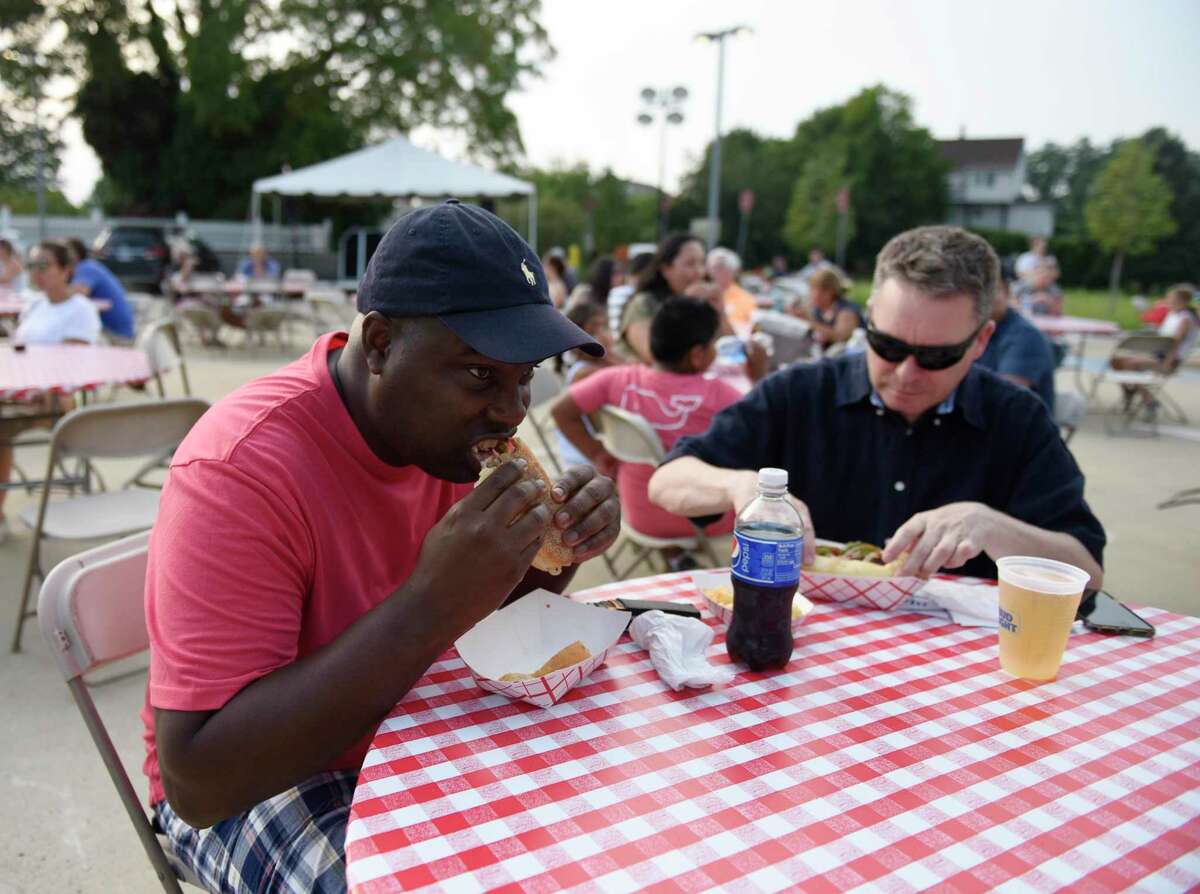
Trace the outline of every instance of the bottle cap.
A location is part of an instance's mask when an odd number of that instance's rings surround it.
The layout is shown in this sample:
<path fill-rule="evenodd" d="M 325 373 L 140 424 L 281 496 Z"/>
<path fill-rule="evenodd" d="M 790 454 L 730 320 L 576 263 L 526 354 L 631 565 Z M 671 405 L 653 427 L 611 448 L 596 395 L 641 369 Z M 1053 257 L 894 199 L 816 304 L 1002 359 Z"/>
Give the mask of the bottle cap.
<path fill-rule="evenodd" d="M 786 489 L 788 482 L 788 473 L 786 469 L 770 468 L 764 468 L 759 470 L 758 477 L 759 486 L 775 490 Z"/>

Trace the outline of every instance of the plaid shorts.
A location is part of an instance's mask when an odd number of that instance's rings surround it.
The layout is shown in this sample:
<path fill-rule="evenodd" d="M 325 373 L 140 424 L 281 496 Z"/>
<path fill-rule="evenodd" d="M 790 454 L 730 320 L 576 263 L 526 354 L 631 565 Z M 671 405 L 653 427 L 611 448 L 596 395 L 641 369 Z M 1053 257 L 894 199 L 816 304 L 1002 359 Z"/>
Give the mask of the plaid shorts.
<path fill-rule="evenodd" d="M 346 891 L 344 843 L 349 812 L 357 779 L 357 771 L 344 770 L 322 773 L 208 829 L 197 830 L 180 819 L 165 800 L 154 805 L 155 818 L 168 839 L 171 851 L 211 893 L 219 894 L 273 894 L 277 892 L 340 894 Z"/>

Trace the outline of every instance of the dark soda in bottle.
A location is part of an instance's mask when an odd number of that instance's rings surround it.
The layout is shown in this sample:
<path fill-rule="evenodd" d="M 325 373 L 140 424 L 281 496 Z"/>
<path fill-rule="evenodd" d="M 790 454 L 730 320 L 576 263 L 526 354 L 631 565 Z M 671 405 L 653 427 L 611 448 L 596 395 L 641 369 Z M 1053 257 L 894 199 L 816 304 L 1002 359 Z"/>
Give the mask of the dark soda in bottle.
<path fill-rule="evenodd" d="M 733 616 L 727 631 L 726 644 L 730 657 L 756 671 L 785 667 L 793 652 L 792 603 L 798 584 L 804 544 L 803 522 L 797 510 L 787 499 L 787 471 L 780 469 L 764 468 L 759 471 L 758 483 L 759 493 L 739 514 L 735 524 L 731 571 L 734 595 Z"/>

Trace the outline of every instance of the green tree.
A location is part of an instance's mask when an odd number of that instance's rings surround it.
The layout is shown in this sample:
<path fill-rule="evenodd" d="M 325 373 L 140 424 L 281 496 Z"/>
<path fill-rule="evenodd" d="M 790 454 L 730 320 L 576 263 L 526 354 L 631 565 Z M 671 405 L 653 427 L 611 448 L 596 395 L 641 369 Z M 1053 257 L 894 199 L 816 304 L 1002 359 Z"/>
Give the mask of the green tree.
<path fill-rule="evenodd" d="M 804 166 L 794 185 L 784 225 L 784 238 L 797 255 L 817 246 L 832 258 L 837 248 L 838 228 L 837 195 L 843 188 L 852 189 L 848 174 L 846 153 L 837 141 L 831 141 L 819 149 Z M 847 213 L 845 238 L 849 241 L 855 234 L 853 207 Z"/>
<path fill-rule="evenodd" d="M 742 188 L 753 188 L 757 198 L 751 223 L 749 261 L 754 264 L 786 250 L 784 227 L 796 182 L 809 164 L 828 165 L 828 146 L 835 145 L 844 156 L 844 177 L 851 185 L 851 213 L 856 227 L 846 251 L 851 266 L 867 267 L 887 239 L 905 228 L 942 220 L 946 206 L 948 165 L 942 158 L 930 133 L 914 123 L 908 97 L 879 85 L 862 91 L 845 103 L 819 111 L 799 124 L 790 140 L 765 139 L 747 131 L 733 131 L 722 140 L 722 188 L 720 199 L 723 243 L 733 245 L 738 221 L 737 196 Z M 698 169 L 684 179 L 681 197 L 672 213 L 672 225 L 679 226 L 704 213 L 710 148 Z"/>
<path fill-rule="evenodd" d="M 1170 214 L 1172 195 L 1165 181 L 1154 172 L 1154 152 L 1139 140 L 1123 143 L 1097 178 L 1090 192 L 1085 209 L 1085 217 L 1089 233 L 1103 249 L 1114 254 L 1110 276 L 1110 312 L 1115 311 L 1115 302 L 1125 256 L 1146 254 L 1153 250 L 1158 241 L 1176 231 L 1176 225 Z"/>
<path fill-rule="evenodd" d="M 1071 238 L 1087 238 L 1087 231 L 1084 210 L 1092 183 L 1112 156 L 1113 148 L 1094 145 L 1084 137 L 1068 147 L 1050 143 L 1030 153 L 1027 159 L 1027 180 L 1034 190 L 1039 200 L 1053 202 L 1055 211 L 1055 235 Z"/>
<path fill-rule="evenodd" d="M 846 178 L 852 183 L 851 209 L 856 233 L 847 246 L 848 264 L 866 270 L 885 242 L 898 232 L 918 225 L 941 222 L 946 208 L 948 163 L 942 158 L 932 135 L 913 121 L 909 97 L 880 85 L 861 91 L 845 104 L 820 111 L 798 126 L 793 141 L 797 155 L 806 160 L 819 157 L 821 148 L 832 141 L 844 148 Z"/>
<path fill-rule="evenodd" d="M 722 245 L 736 246 L 741 213 L 737 199 L 743 190 L 751 190 L 756 197 L 749 221 L 744 261 L 748 267 L 766 263 L 775 255 L 788 253 L 783 236 L 784 223 L 794 181 L 800 166 L 789 140 L 763 137 L 749 130 L 737 128 L 722 137 L 722 173 L 719 206 Z M 706 217 L 711 144 L 697 167 L 683 177 L 679 195 L 671 207 L 670 222 L 672 229 L 686 231 L 692 219 Z"/>
<path fill-rule="evenodd" d="M 629 184 L 608 170 L 596 175 L 583 163 L 546 169 L 513 167 L 509 170 L 513 175 L 533 182 L 538 189 L 538 241 L 541 246 L 562 246 L 579 245 L 587 259 L 595 255 L 612 253 L 618 246 L 638 241 L 652 241 L 654 237 L 656 199 L 652 196 L 634 196 Z M 500 203 L 496 211 L 511 224 L 523 232 L 527 218 L 527 205 L 525 199 Z"/>
<path fill-rule="evenodd" d="M 521 149 L 519 131 L 504 98 L 528 75 L 536 73 L 552 52 L 538 20 L 539 0 L 276 0 L 47 0 L 43 3 L 16 0 L 0 14 L 7 31 L 0 50 L 0 81 L 19 71 L 18 54 L 36 52 L 55 62 L 55 73 L 78 83 L 75 106 L 86 139 L 100 157 L 107 184 L 103 193 L 121 204 L 110 211 L 244 215 L 253 179 L 353 150 L 374 136 L 427 124 L 462 131 L 473 154 L 499 160 L 512 159 Z M 13 89 L 28 92 L 29 86 L 13 80 Z"/>

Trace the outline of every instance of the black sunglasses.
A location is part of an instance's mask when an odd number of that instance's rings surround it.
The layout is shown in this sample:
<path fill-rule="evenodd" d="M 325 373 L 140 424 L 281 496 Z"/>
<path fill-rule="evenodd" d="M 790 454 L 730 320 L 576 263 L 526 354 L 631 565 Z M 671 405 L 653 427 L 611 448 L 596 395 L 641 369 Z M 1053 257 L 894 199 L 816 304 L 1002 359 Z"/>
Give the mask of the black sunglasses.
<path fill-rule="evenodd" d="M 875 329 L 869 320 L 866 329 L 867 342 L 872 350 L 887 363 L 899 364 L 909 356 L 913 356 L 918 366 L 929 371 L 937 371 L 946 369 L 958 363 L 976 339 L 986 322 L 979 324 L 969 337 L 960 343 L 945 345 L 913 345 Z"/>

